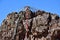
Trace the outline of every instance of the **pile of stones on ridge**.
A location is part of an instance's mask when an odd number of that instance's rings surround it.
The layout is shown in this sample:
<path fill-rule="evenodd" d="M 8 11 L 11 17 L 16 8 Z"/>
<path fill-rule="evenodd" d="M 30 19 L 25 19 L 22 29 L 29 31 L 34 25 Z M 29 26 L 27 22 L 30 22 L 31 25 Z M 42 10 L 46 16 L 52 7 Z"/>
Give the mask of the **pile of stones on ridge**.
<path fill-rule="evenodd" d="M 56 14 L 52 14 L 52 13 L 39 10 L 35 11 L 31 11 L 30 8 L 31 7 L 26 6 L 24 12 L 23 10 L 18 13 L 19 12 L 13 12 L 8 14 L 6 18 L 7 19 L 4 19 L 1 25 L 0 30 L 0 40 L 60 40 L 60 17 Z"/>

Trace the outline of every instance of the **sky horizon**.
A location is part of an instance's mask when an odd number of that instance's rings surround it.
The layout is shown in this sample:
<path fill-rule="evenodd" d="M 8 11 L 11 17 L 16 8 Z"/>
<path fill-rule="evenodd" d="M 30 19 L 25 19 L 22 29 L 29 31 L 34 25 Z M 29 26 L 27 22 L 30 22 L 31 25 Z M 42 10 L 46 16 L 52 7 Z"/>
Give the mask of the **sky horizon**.
<path fill-rule="evenodd" d="M 0 26 L 2 22 L 6 17 L 9 13 L 14 12 L 18 12 L 23 8 L 26 6 L 31 6 L 33 8 L 43 10 L 47 12 L 50 12 L 56 14 L 60 16 L 59 12 L 60 14 L 60 0 L 41 0 L 43 1 L 39 0 L 0 0 Z"/>

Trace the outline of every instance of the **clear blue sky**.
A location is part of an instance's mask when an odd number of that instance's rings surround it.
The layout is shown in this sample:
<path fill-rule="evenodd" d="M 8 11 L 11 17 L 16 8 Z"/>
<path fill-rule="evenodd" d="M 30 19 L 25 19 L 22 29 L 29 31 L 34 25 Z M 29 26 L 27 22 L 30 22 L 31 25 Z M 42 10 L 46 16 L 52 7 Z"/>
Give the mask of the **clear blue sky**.
<path fill-rule="evenodd" d="M 56 13 L 60 16 L 59 12 L 60 14 L 60 0 L 0 0 L 0 24 L 1 24 L 3 19 L 5 19 L 8 14 L 15 11 L 19 12 L 20 10 L 21 9 L 25 6 L 27 5 L 37 9 L 40 9 L 48 12 L 55 13 Z"/>

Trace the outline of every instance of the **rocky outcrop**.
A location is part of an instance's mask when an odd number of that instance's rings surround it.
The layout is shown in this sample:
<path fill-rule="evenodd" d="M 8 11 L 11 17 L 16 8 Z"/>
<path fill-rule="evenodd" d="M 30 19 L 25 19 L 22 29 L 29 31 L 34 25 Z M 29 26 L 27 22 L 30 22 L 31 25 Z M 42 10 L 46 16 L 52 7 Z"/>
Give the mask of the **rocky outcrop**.
<path fill-rule="evenodd" d="M 27 6 L 27 8 L 26 6 L 24 11 L 20 11 L 19 13 L 15 12 L 13 12 L 7 15 L 6 19 L 3 20 L 0 30 L 0 40 L 60 40 L 60 35 L 59 37 L 60 33 L 60 18 L 57 14 L 53 14 L 51 13 L 39 10 L 38 10 L 35 12 L 34 12 L 29 9 L 31 8 Z"/>

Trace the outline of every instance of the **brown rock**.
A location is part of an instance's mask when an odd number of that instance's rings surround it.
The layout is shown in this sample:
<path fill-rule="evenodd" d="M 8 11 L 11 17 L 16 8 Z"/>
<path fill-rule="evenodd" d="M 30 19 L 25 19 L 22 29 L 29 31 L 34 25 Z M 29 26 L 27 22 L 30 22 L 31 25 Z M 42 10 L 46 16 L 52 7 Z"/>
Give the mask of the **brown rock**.
<path fill-rule="evenodd" d="M 60 40 L 60 35 L 59 37 L 60 33 L 60 17 L 59 16 L 55 14 L 51 14 L 51 13 L 39 10 L 33 12 L 29 6 L 27 6 L 23 9 L 25 10 L 20 11 L 19 13 L 15 12 L 13 12 L 7 15 L 6 19 L 3 20 L 0 30 L 0 40 L 58 40 L 56 39 Z"/>

